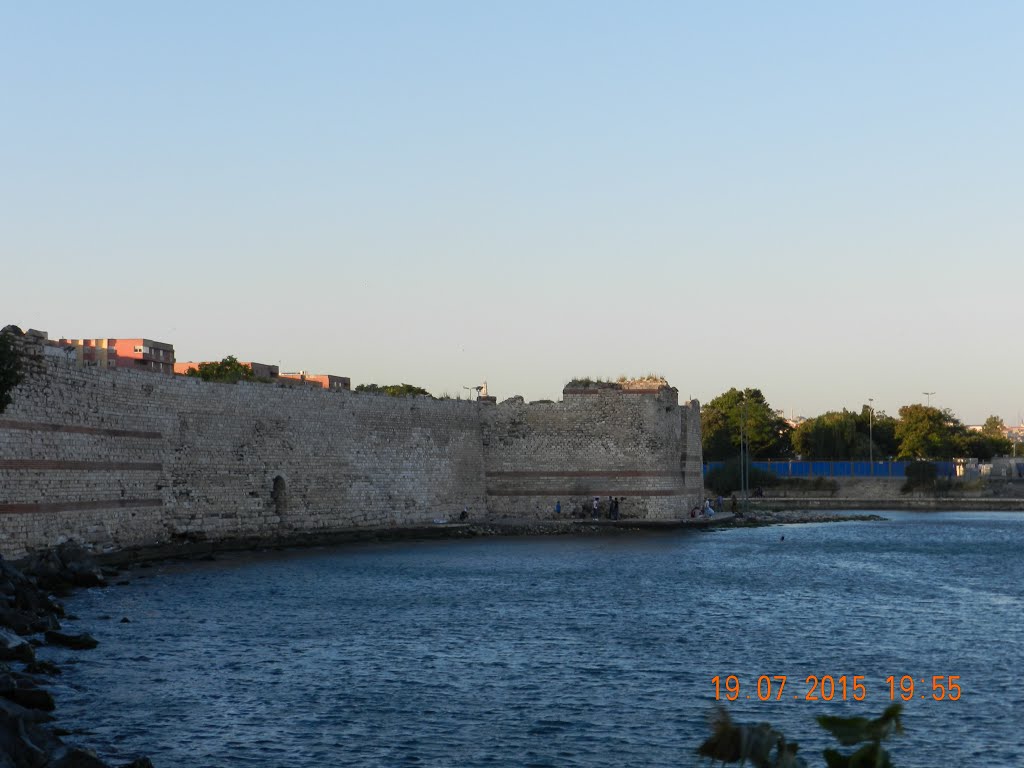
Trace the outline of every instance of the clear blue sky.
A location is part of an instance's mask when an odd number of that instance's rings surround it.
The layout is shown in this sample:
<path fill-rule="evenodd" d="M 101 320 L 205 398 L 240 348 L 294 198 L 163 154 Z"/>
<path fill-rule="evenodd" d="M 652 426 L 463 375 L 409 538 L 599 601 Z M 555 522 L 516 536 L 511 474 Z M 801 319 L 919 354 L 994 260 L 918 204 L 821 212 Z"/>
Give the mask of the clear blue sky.
<path fill-rule="evenodd" d="M 571 376 L 662 373 L 686 396 L 707 400 L 732 386 L 759 386 L 774 406 L 802 416 L 874 401 L 889 413 L 926 397 L 972 424 L 994 413 L 1015 424 L 1024 405 L 1021 287 L 1024 276 L 1024 4 L 1017 2 L 637 2 L 173 2 L 18 3 L 0 2 L 0 322 L 47 330 L 53 336 L 141 336 L 173 342 L 180 360 L 238 357 L 381 383 L 409 382 L 452 395 L 486 379 L 494 395 L 555 398 Z"/>

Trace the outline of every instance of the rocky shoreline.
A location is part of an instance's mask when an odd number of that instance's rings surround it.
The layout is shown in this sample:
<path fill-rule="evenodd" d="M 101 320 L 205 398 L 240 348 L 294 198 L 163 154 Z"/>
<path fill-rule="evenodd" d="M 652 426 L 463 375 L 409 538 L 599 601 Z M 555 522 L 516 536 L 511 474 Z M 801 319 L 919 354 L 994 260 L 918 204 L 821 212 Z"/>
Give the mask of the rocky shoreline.
<path fill-rule="evenodd" d="M 89 749 L 67 744 L 60 738 L 68 732 L 54 725 L 54 699 L 46 689 L 47 679 L 62 673 L 56 665 L 36 658 L 36 647 L 57 645 L 78 650 L 95 648 L 98 642 L 89 634 L 62 632 L 61 620 L 65 618 L 64 607 L 54 596 L 66 595 L 75 588 L 105 586 L 116 571 L 100 568 L 82 547 L 68 543 L 55 549 L 34 555 L 19 569 L 0 557 L 0 720 L 0 768 L 112 768 Z M 140 757 L 117 768 L 153 768 L 149 758 Z"/>
<path fill-rule="evenodd" d="M 754 509 L 743 516 L 739 516 L 730 524 L 736 527 L 751 527 L 787 524 L 843 522 L 856 521 L 884 521 L 888 519 L 878 514 L 851 514 L 841 515 L 815 511 L 804 510 Z"/>

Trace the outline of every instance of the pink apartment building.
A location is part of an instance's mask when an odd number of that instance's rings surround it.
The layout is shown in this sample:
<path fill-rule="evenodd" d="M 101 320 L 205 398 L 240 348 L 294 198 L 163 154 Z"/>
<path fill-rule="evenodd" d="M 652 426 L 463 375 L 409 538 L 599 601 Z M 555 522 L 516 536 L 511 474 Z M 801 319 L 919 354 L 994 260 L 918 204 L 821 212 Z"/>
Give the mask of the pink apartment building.
<path fill-rule="evenodd" d="M 70 339 L 61 338 L 56 345 L 75 349 L 74 357 L 78 364 L 112 368 L 128 368 L 136 370 L 168 374 L 174 374 L 174 345 L 143 338 L 120 339 L 116 338 Z"/>

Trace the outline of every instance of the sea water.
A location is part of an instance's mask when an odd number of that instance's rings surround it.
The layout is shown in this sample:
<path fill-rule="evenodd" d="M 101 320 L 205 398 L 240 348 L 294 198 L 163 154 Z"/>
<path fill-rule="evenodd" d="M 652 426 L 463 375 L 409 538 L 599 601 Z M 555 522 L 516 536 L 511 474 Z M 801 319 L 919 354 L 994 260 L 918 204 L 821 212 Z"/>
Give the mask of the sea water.
<path fill-rule="evenodd" d="M 101 644 L 86 653 L 47 648 L 42 655 L 66 666 L 54 685 L 60 725 L 77 730 L 67 739 L 93 748 L 113 762 L 146 753 L 159 768 L 178 766 L 683 766 L 700 764 L 694 750 L 708 734 L 708 717 L 720 705 L 737 721 L 770 723 L 799 744 L 810 765 L 824 765 L 820 752 L 835 743 L 814 723 L 818 714 L 877 716 L 900 695 L 903 676 L 914 680 L 914 694 L 904 705 L 905 734 L 888 742 L 896 766 L 1024 766 L 1024 620 L 1024 514 L 973 513 L 883 513 L 888 520 L 624 535 L 527 537 L 374 544 L 225 556 L 211 562 L 165 564 L 136 572 L 128 585 L 79 592 L 67 602 L 70 631 L 90 631 Z M 836 687 L 830 701 L 823 701 L 822 681 L 827 675 Z M 729 702 L 726 681 L 740 684 L 737 700 Z M 950 700 L 951 682 L 960 687 L 959 700 Z M 936 701 L 935 677 L 947 695 Z"/>

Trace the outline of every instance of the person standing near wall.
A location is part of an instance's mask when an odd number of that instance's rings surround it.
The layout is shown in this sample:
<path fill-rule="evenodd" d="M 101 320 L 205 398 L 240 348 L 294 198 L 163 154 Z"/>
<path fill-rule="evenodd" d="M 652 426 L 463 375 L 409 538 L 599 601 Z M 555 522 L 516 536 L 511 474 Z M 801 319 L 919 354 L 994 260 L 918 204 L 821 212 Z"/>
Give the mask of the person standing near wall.
<path fill-rule="evenodd" d="M 593 500 L 592 507 L 592 519 L 598 519 L 599 515 L 599 510 L 600 498 L 596 495 Z"/>
<path fill-rule="evenodd" d="M 561 507 L 560 500 L 556 500 L 555 511 L 556 516 L 560 516 L 561 512 Z"/>

